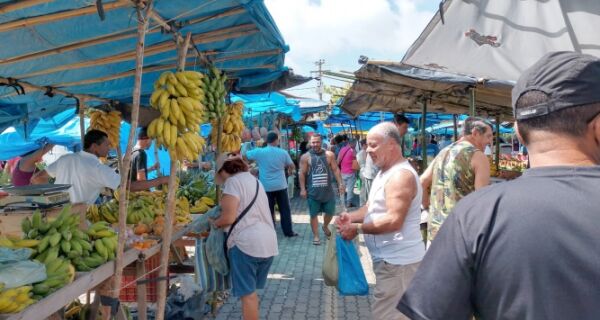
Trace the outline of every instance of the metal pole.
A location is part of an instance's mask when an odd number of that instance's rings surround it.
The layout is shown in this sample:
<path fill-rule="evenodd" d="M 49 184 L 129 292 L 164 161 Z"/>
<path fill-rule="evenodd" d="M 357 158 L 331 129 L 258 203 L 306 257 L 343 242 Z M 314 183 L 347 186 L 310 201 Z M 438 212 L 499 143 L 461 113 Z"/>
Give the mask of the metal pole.
<path fill-rule="evenodd" d="M 475 87 L 473 87 L 471 88 L 470 111 L 470 116 L 475 116 L 476 114 L 476 102 Z"/>
<path fill-rule="evenodd" d="M 427 150 L 426 127 L 427 105 L 427 100 L 423 98 L 422 102 L 423 104 L 422 108 L 421 125 L 421 133 L 422 137 L 421 141 L 422 141 L 421 145 L 422 161 L 422 171 L 424 171 L 427 167 Z"/>
<path fill-rule="evenodd" d="M 458 117 L 455 113 L 453 116 L 453 120 L 454 138 L 455 143 L 458 139 L 458 128 L 457 119 Z"/>
<path fill-rule="evenodd" d="M 496 116 L 496 126 L 495 124 L 496 129 L 495 140 L 495 156 L 494 160 L 496 168 L 498 168 L 500 152 L 500 116 L 498 113 Z"/>
<path fill-rule="evenodd" d="M 80 99 L 79 102 L 79 112 L 80 126 L 81 146 L 81 150 L 83 150 L 85 131 L 85 104 L 86 100 L 84 99 Z"/>

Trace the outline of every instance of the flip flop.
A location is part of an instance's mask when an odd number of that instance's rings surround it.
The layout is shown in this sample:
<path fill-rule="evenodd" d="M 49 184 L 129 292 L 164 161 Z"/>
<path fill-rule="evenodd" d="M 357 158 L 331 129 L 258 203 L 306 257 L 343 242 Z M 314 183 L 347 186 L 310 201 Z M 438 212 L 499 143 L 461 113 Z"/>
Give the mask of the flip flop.
<path fill-rule="evenodd" d="M 328 239 L 330 238 L 332 234 L 330 230 L 327 227 L 323 226 L 322 225 L 322 229 L 325 235 Z"/>
<path fill-rule="evenodd" d="M 313 245 L 317 246 L 321 244 L 320 240 L 313 240 Z"/>

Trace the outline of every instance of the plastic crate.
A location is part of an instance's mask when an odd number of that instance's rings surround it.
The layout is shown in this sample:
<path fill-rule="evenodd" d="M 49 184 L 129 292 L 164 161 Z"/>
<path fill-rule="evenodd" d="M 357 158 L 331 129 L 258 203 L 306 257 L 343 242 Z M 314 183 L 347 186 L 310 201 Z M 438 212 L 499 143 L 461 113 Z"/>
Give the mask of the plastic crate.
<path fill-rule="evenodd" d="M 136 270 L 135 263 L 123 268 L 122 285 L 119 297 L 120 302 L 137 302 L 137 284 L 132 282 L 136 280 Z M 157 302 L 157 287 L 158 283 L 155 281 L 146 282 L 146 302 Z M 160 254 L 157 253 L 152 257 L 145 259 L 145 266 L 146 272 L 156 269 L 160 264 Z M 158 269 L 137 280 L 152 280 L 158 278 L 159 274 L 159 270 Z"/>

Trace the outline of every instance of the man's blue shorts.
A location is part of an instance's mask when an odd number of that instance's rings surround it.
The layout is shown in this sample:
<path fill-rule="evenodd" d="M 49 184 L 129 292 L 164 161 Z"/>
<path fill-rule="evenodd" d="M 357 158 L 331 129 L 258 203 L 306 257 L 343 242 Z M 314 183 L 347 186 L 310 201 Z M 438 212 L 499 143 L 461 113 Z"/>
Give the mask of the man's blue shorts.
<path fill-rule="evenodd" d="M 232 283 L 232 294 L 237 297 L 242 297 L 253 293 L 258 289 L 263 289 L 265 286 L 269 270 L 274 258 L 275 257 L 263 258 L 259 258 L 248 255 L 243 252 L 235 246 L 228 250 L 230 262 L 230 271 Z"/>

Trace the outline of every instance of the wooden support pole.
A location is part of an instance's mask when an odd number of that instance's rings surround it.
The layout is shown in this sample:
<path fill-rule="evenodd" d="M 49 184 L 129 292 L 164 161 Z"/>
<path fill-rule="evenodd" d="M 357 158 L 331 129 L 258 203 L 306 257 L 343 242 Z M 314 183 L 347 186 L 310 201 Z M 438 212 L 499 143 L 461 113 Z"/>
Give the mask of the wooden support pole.
<path fill-rule="evenodd" d="M 79 113 L 80 127 L 80 131 L 82 150 L 83 150 L 84 141 L 85 129 L 85 99 L 80 99 L 79 102 Z"/>
<path fill-rule="evenodd" d="M 453 116 L 453 122 L 454 136 L 454 140 L 455 142 L 458 141 L 458 119 L 457 119 L 458 117 L 455 113 Z"/>
<path fill-rule="evenodd" d="M 27 8 L 41 4 L 46 3 L 53 1 L 54 0 L 22 0 L 18 1 L 12 1 L 0 6 L 0 15 L 3 15 L 14 11 L 23 9 Z"/>
<path fill-rule="evenodd" d="M 497 114 L 495 120 L 496 121 L 495 126 L 495 153 L 494 162 L 497 169 L 499 164 L 500 150 L 500 116 L 501 115 Z"/>
<path fill-rule="evenodd" d="M 166 306 L 167 282 L 166 278 L 168 273 L 169 259 L 172 235 L 173 231 L 173 223 L 175 220 L 175 209 L 176 205 L 175 200 L 176 196 L 177 184 L 176 176 L 177 172 L 177 161 L 171 158 L 170 167 L 170 176 L 169 176 L 167 200 L 165 216 L 165 226 L 162 235 L 162 241 L 160 255 L 159 279 L 165 279 L 157 282 L 157 307 L 156 320 L 163 320 Z M 183 71 L 185 68 L 185 62 L 192 35 L 188 33 L 184 42 L 178 44 L 178 71 Z"/>
<path fill-rule="evenodd" d="M 134 142 L 135 133 L 138 123 L 141 93 L 142 70 L 144 55 L 144 48 L 146 31 L 148 27 L 149 19 L 142 12 L 139 6 L 136 6 L 136 11 L 138 22 L 137 26 L 138 34 L 136 49 L 137 54 L 136 61 L 136 71 L 133 94 L 133 103 L 128 141 L 120 172 L 119 209 L 119 227 L 118 244 L 115 265 L 115 271 L 111 294 L 114 299 L 118 298 L 121 286 L 123 267 L 124 269 L 123 254 L 126 237 L 126 221 L 128 201 L 127 196 L 129 185 L 129 176 L 131 160 L 131 153 Z M 151 10 L 151 6 L 147 10 Z"/>
<path fill-rule="evenodd" d="M 426 128 L 427 106 L 427 100 L 424 98 L 422 101 L 423 105 L 422 105 L 421 128 L 421 133 L 422 137 L 421 142 L 422 167 L 422 171 L 423 173 L 426 169 L 428 164 L 427 155 L 427 143 Z"/>
<path fill-rule="evenodd" d="M 60 94 L 64 96 L 74 96 L 80 99 L 83 99 L 111 103 L 110 99 L 101 98 L 96 96 L 83 94 L 73 94 L 64 90 L 52 88 L 52 93 Z M 48 89 L 45 87 L 31 84 L 27 82 L 21 81 L 19 79 L 18 84 L 24 88 L 26 93 L 37 91 L 45 91 Z M 9 83 L 9 79 L 0 76 L 0 82 Z"/>
<path fill-rule="evenodd" d="M 118 54 L 100 58 L 99 59 L 89 60 L 71 64 L 66 64 L 51 68 L 14 76 L 14 78 L 21 79 L 54 73 L 62 71 L 91 67 L 128 61 L 135 59 L 136 51 L 127 51 Z M 195 35 L 194 38 L 198 43 L 206 43 L 222 41 L 228 39 L 241 37 L 258 32 L 258 30 L 252 23 L 243 25 Z M 145 48 L 145 56 L 155 55 L 170 51 L 177 49 L 176 45 L 169 41 L 165 41 Z M 253 53 L 245 55 L 241 55 L 240 59 L 251 57 Z M 234 55 L 233 58 L 224 57 L 222 61 L 237 59 Z"/>
<path fill-rule="evenodd" d="M 133 38 L 137 35 L 135 27 L 117 32 L 90 39 L 75 42 L 51 49 L 30 53 L 23 55 L 0 59 L 0 64 L 5 64 L 25 61 L 48 56 L 67 52 L 100 44 L 126 39 Z M 241 7 L 237 7 L 230 10 L 214 15 L 190 20 L 185 26 L 210 21 L 216 19 L 231 16 L 243 13 L 247 10 Z M 21 6 L 26 3 L 43 2 L 49 2 L 53 0 L 25 0 L 14 4 L 14 6 Z M 150 28 L 147 32 L 148 34 L 161 32 L 160 28 Z M 3 13 L 2 9 L 8 10 L 9 5 L 0 8 L 0 14 Z M 158 26 L 162 26 L 166 25 L 170 30 L 170 26 L 166 23 Z"/>
<path fill-rule="evenodd" d="M 16 20 L 0 24 L 0 32 L 5 32 L 23 28 L 26 28 L 42 24 L 88 15 L 97 13 L 97 9 L 95 5 L 72 10 L 62 11 L 45 15 Z M 132 5 L 130 1 L 119 0 L 117 1 L 103 4 L 104 10 L 108 11 Z"/>
<path fill-rule="evenodd" d="M 135 70 L 131 70 L 125 72 L 93 79 L 81 80 L 73 82 L 55 84 L 56 87 L 66 87 L 97 83 L 128 77 L 135 74 Z M 220 62 L 239 59 L 277 54 L 274 50 L 258 52 L 251 54 L 246 54 L 244 55 L 227 57 L 215 60 L 216 62 Z M 169 64 L 165 65 L 145 66 L 142 72 L 147 73 L 159 71 L 175 69 L 178 66 L 175 64 Z M 247 68 L 268 68 L 274 65 L 262 65 L 254 67 L 250 66 Z M 186 67 L 192 67 L 197 63 L 194 61 L 190 61 L 186 63 Z M 207 52 L 203 54 L 209 55 L 216 54 L 216 52 Z M 234 69 L 227 68 L 224 70 L 232 70 Z M 175 59 L 167 61 L 175 61 Z"/>
<path fill-rule="evenodd" d="M 476 114 L 476 98 L 475 87 L 472 87 L 470 91 L 471 95 L 470 96 L 470 104 L 469 115 L 471 116 L 475 116 Z"/>
<path fill-rule="evenodd" d="M 146 320 L 147 318 L 146 290 L 147 291 L 145 282 L 136 286 L 137 302 L 138 320 Z M 136 279 L 140 279 L 144 277 L 147 271 L 145 267 L 145 256 L 141 256 L 136 262 Z"/>

